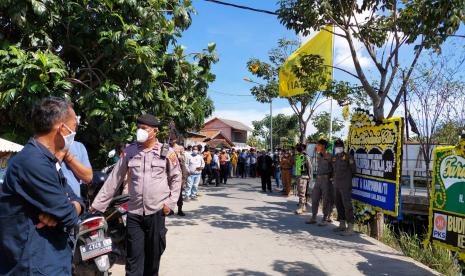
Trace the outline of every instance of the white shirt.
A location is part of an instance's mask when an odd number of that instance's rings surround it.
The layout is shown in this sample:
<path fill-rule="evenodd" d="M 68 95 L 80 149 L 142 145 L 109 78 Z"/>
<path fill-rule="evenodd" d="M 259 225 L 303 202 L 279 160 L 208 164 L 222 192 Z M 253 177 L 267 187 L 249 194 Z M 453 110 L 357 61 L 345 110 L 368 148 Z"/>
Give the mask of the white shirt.
<path fill-rule="evenodd" d="M 190 155 L 187 160 L 187 166 L 186 164 L 187 169 L 190 174 L 200 174 L 201 172 L 201 170 L 197 170 L 197 168 L 201 168 L 203 169 L 205 165 L 203 158 L 204 157 L 200 154 L 196 154 L 198 155 Z"/>

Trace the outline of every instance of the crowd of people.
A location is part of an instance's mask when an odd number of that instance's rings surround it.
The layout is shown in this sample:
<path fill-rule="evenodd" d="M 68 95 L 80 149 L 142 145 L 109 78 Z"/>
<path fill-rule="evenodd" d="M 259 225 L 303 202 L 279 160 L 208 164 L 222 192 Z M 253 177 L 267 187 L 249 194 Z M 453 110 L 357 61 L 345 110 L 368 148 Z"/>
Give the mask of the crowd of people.
<path fill-rule="evenodd" d="M 272 180 L 274 178 L 276 185 L 275 191 L 287 197 L 295 194 L 299 197 L 298 207 L 294 213 L 301 215 L 307 212 L 307 203 L 312 203 L 311 217 L 306 223 L 324 226 L 332 221 L 331 215 L 335 205 L 337 212 L 337 219 L 340 223 L 336 231 L 344 235 L 353 235 L 354 214 L 351 199 L 352 175 L 355 171 L 355 163 L 353 158 L 344 151 L 344 142 L 339 139 L 334 142 L 334 152 L 328 152 L 329 141 L 322 139 L 316 143 L 315 151 L 307 152 L 305 143 L 284 149 L 278 148 L 273 151 L 258 151 L 252 148 L 248 150 L 224 149 L 220 150 L 199 146 L 188 146 L 185 151 L 183 147 L 177 145 L 178 158 L 183 161 L 184 191 L 178 206 L 178 214 L 183 216 L 182 207 L 182 201 L 197 199 L 198 187 L 201 181 L 203 186 L 226 184 L 229 178 L 253 178 L 260 177 L 262 193 L 273 193 Z M 320 204 L 322 205 L 323 216 L 320 222 L 316 220 Z"/>
<path fill-rule="evenodd" d="M 334 142 L 334 152 L 328 152 L 329 142 L 321 138 L 316 144 L 314 152 L 307 152 L 306 144 L 298 144 L 287 149 L 276 149 L 274 153 L 262 151 L 258 153 L 257 162 L 257 173 L 261 176 L 262 192 L 272 192 L 271 177 L 275 178 L 277 188 L 283 188 L 279 192 L 288 197 L 292 195 L 295 189 L 299 200 L 296 215 L 306 214 L 306 204 L 312 202 L 311 218 L 305 223 L 325 226 L 332 221 L 331 215 L 335 205 L 340 226 L 334 230 L 344 235 L 353 235 L 354 214 L 351 197 L 352 181 L 352 176 L 355 172 L 356 166 L 353 157 L 344 151 L 344 142 L 339 139 Z M 323 218 L 320 222 L 316 220 L 320 204 L 322 203 Z"/>
<path fill-rule="evenodd" d="M 105 183 L 87 210 L 79 192 L 79 184 L 91 182 L 92 170 L 84 145 L 74 140 L 79 122 L 71 104 L 63 98 L 49 97 L 38 102 L 32 111 L 32 122 L 35 134 L 23 149 L 8 165 L 4 183 L 0 188 L 0 256 L 3 272 L 14 275 L 33 274 L 38 270 L 48 275 L 71 275 L 72 245 L 73 230 L 85 213 L 104 212 L 122 184 L 129 195 L 126 238 L 127 244 L 126 275 L 157 275 L 161 258 L 166 246 L 166 236 L 165 217 L 172 214 L 177 203 L 179 216 L 184 216 L 182 209 L 184 201 L 197 200 L 199 183 L 206 186 L 227 184 L 229 178 L 261 177 L 262 192 L 273 193 L 271 177 L 275 179 L 277 191 L 286 196 L 291 196 L 292 184 L 294 179 L 299 199 L 297 214 L 304 214 L 311 189 L 312 217 L 306 223 L 316 224 L 319 203 L 323 202 L 323 219 L 317 224 L 323 226 L 330 222 L 333 205 L 337 210 L 339 227 L 335 229 L 345 235 L 353 234 L 354 213 L 351 200 L 352 176 L 355 170 L 355 160 L 344 151 L 344 144 L 340 139 L 335 142 L 334 154 L 328 153 L 328 141 L 319 140 L 316 147 L 316 161 L 312 161 L 303 143 L 291 148 L 264 151 L 227 149 L 214 149 L 197 145 L 185 148 L 172 139 L 170 146 L 157 140 L 159 121 L 155 116 L 148 114 L 141 115 L 137 120 L 136 141 L 125 148 Z M 313 177 L 315 184 L 310 190 Z"/>

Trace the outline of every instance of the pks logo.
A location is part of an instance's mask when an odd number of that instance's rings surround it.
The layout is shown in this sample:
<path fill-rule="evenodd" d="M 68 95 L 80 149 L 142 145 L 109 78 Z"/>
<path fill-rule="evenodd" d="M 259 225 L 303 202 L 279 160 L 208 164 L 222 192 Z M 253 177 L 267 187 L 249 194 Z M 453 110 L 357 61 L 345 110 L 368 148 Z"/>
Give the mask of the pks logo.
<path fill-rule="evenodd" d="M 441 239 L 442 240 L 446 240 L 447 226 L 447 215 L 439 214 L 435 213 L 434 216 L 434 223 L 433 234 L 433 238 Z"/>

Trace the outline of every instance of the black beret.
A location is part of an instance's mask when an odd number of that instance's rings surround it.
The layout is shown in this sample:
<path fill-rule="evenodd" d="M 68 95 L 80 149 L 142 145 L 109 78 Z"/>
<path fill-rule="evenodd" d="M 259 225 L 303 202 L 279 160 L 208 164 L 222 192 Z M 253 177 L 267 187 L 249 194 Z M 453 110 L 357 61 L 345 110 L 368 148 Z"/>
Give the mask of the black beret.
<path fill-rule="evenodd" d="M 335 142 L 335 146 L 342 146 L 343 147 L 344 146 L 344 142 L 340 139 L 337 139 Z"/>
<path fill-rule="evenodd" d="M 150 114 L 143 114 L 137 119 L 137 123 L 147 125 L 152 127 L 156 127 L 160 126 L 160 123 L 158 119 L 154 116 Z"/>
<path fill-rule="evenodd" d="M 328 147 L 328 141 L 324 139 L 321 139 L 316 143 L 322 145 L 326 148 Z"/>

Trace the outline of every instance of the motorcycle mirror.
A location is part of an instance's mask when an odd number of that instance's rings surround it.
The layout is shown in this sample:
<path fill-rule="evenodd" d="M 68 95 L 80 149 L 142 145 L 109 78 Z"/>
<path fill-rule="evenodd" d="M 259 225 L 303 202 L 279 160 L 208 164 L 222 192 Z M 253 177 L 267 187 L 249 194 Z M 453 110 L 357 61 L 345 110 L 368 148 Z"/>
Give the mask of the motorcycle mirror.
<path fill-rule="evenodd" d="M 116 150 L 112 149 L 114 150 L 111 150 L 108 154 L 108 158 L 113 158 L 116 154 Z"/>

